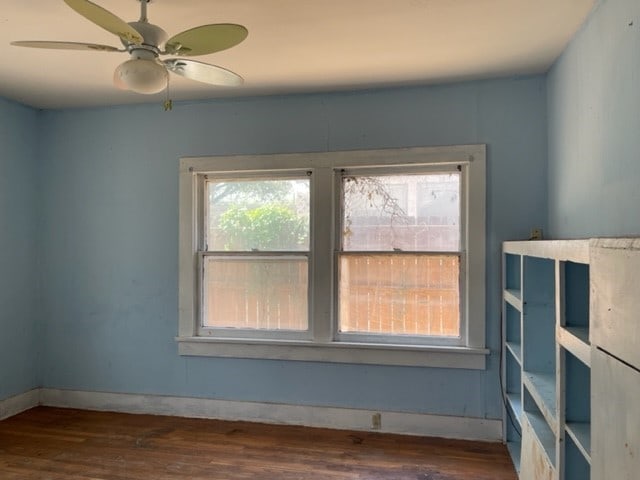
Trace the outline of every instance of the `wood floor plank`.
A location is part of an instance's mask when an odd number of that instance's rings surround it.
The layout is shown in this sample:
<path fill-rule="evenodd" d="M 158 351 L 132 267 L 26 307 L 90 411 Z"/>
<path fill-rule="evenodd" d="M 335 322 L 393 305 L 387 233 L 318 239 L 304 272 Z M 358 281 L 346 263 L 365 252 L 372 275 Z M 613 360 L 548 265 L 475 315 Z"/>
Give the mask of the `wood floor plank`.
<path fill-rule="evenodd" d="M 5 480 L 249 480 L 257 479 L 290 480 L 515 480 L 516 476 L 505 447 L 498 444 L 288 426 L 280 426 L 251 423 L 112 413 L 40 407 L 0 422 L 0 479 Z"/>

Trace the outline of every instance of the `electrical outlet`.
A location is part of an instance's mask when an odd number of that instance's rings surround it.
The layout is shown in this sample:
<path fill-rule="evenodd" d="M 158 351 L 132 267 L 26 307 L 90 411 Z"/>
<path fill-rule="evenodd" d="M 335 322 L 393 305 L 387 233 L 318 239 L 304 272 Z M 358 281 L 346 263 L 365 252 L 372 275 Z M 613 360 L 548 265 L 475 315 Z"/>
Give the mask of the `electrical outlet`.
<path fill-rule="evenodd" d="M 378 430 L 381 429 L 381 413 L 376 413 L 372 415 L 371 420 L 371 425 L 372 429 Z"/>
<path fill-rule="evenodd" d="M 542 230 L 541 228 L 533 227 L 530 232 L 530 236 L 529 240 L 541 240 L 543 239 L 543 235 Z"/>

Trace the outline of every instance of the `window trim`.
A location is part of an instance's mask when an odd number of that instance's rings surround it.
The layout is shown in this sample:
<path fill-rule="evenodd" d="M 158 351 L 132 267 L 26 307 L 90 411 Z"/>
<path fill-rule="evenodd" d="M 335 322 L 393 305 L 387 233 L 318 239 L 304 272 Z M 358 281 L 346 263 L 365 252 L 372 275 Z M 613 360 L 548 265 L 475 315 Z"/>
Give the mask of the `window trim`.
<path fill-rule="evenodd" d="M 485 261 L 486 145 L 462 145 L 458 146 L 263 155 L 203 157 L 185 157 L 180 160 L 179 185 L 179 320 L 177 341 L 181 355 L 274 359 L 350 363 L 426 366 L 449 368 L 484 369 L 489 350 L 485 348 Z M 462 303 L 466 319 L 466 346 L 411 345 L 351 342 L 334 340 L 335 321 L 333 317 L 335 309 L 334 248 L 336 194 L 327 196 L 326 192 L 335 192 L 334 170 L 381 166 L 396 167 L 433 166 L 438 165 L 458 164 L 465 168 L 468 185 L 461 189 L 461 203 L 466 209 L 466 223 L 461 230 L 468 235 L 466 246 L 468 272 L 464 277 L 467 300 Z M 202 210 L 203 195 L 196 179 L 206 172 L 226 172 L 242 175 L 257 172 L 302 171 L 311 170 L 316 177 L 311 186 L 311 203 L 317 207 L 311 212 L 310 301 L 310 329 L 313 340 L 295 339 L 226 338 L 198 336 L 199 242 L 202 224 L 197 217 Z M 326 238 L 313 232 L 326 232 Z"/>

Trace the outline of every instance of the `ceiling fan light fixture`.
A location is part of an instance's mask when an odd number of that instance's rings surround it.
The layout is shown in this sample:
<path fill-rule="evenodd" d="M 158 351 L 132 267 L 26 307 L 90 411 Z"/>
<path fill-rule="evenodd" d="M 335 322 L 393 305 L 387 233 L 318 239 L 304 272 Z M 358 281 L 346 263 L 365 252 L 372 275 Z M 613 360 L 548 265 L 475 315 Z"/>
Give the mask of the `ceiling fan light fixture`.
<path fill-rule="evenodd" d="M 115 70 L 114 77 L 114 82 L 119 88 L 129 90 L 143 94 L 153 94 L 158 93 L 166 89 L 168 82 L 168 73 L 165 67 L 154 60 L 150 60 L 135 58 L 124 62 Z"/>

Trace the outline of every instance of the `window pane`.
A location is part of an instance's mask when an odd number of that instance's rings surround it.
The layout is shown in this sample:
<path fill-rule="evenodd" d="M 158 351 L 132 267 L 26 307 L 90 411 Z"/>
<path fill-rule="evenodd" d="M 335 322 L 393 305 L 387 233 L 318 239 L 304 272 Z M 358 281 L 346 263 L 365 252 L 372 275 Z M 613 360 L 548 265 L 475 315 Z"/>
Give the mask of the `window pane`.
<path fill-rule="evenodd" d="M 414 175 L 393 175 L 347 176 L 343 177 L 343 251 L 460 251 L 460 173 L 454 172 Z"/>
<path fill-rule="evenodd" d="M 455 255 L 395 255 L 391 254 L 361 255 L 342 254 L 340 258 L 339 271 L 339 309 L 340 331 L 371 334 L 433 336 L 460 336 L 459 267 L 459 257 Z"/>
<path fill-rule="evenodd" d="M 309 178 L 302 179 L 215 181 L 207 181 L 207 245 L 209 251 L 307 251 L 309 247 Z"/>
<path fill-rule="evenodd" d="M 308 263 L 306 257 L 282 258 L 262 258 L 210 257 L 204 259 L 204 305 L 203 326 L 248 329 L 291 330 L 307 330 L 308 322 L 307 292 L 308 276 Z"/>

